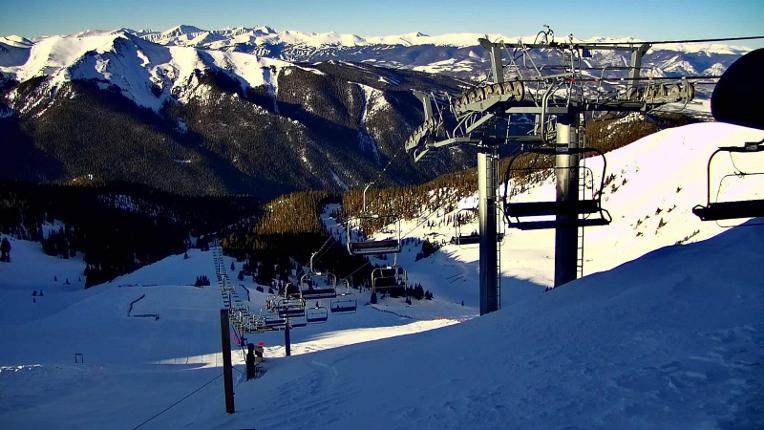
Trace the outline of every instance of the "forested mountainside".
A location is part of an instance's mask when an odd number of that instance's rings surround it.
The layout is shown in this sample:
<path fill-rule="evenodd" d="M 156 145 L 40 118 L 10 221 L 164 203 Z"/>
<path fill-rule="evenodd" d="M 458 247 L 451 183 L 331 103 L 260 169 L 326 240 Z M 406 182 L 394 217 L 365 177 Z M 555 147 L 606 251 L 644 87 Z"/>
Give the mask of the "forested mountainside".
<path fill-rule="evenodd" d="M 263 281 L 276 277 L 286 279 L 295 262 L 307 265 L 312 252 L 322 251 L 316 268 L 330 271 L 341 277 L 351 274 L 360 282 L 368 278 L 372 266 L 361 267 L 365 261 L 363 257 L 349 256 L 344 245 L 331 238 L 321 218 L 322 212 L 331 204 L 337 204 L 330 215 L 341 222 L 358 214 L 362 208 L 363 195 L 361 187 L 338 194 L 321 191 L 297 192 L 282 196 L 266 204 L 261 217 L 244 220 L 228 232 L 223 241 L 225 252 L 248 261 L 243 271 L 244 276 L 256 275 Z M 459 200 L 477 192 L 477 171 L 471 168 L 444 175 L 422 184 L 398 187 L 372 187 L 367 193 L 367 209 L 378 214 L 394 214 L 404 219 L 426 218 L 439 207 L 445 213 L 452 212 Z M 684 125 L 693 120 L 683 116 L 669 115 L 658 117 L 635 114 L 628 117 L 601 118 L 587 123 L 587 144 L 607 152 L 624 146 L 640 138 L 666 128 Z M 439 244 L 421 241 L 421 256 L 429 255 Z M 391 220 L 366 223 L 367 233 L 371 233 Z M 553 164 L 547 156 L 534 161 L 536 167 L 547 167 Z M 453 224 L 453 218 L 433 219 L 426 221 L 434 227 L 440 223 Z M 527 165 L 531 157 L 523 156 L 515 166 Z M 504 172 L 510 159 L 504 158 L 500 163 L 500 172 Z"/>
<path fill-rule="evenodd" d="M 190 246 L 205 246 L 205 236 L 232 228 L 232 224 L 259 214 L 260 203 L 251 197 L 239 197 L 183 196 L 129 183 L 91 183 L 85 186 L 42 185 L 13 181 L 0 181 L 0 232 L 19 239 L 39 241 L 47 254 L 67 258 L 82 254 L 87 265 L 82 277 L 86 287 L 101 283 L 172 254 L 182 253 Z"/>

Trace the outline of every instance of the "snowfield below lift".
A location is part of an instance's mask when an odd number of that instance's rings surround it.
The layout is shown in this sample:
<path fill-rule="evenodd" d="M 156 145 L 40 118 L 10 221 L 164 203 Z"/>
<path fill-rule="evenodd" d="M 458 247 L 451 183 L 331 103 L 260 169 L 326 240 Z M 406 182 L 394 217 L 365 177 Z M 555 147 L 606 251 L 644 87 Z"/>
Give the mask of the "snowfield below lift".
<path fill-rule="evenodd" d="M 740 227 L 698 244 L 663 248 L 610 271 L 590 276 L 545 294 L 514 303 L 493 314 L 435 331 L 280 360 L 256 383 L 239 384 L 236 389 L 237 415 L 225 416 L 220 395 L 208 399 L 220 403 L 218 412 L 186 421 L 182 411 L 162 422 L 166 427 L 179 424 L 193 428 L 222 428 L 254 426 L 259 429 L 310 429 L 392 428 L 411 429 L 572 428 L 635 429 L 760 428 L 764 423 L 761 400 L 764 329 L 761 310 L 764 305 L 764 270 L 758 262 L 764 257 L 764 229 Z"/>
<path fill-rule="evenodd" d="M 697 124 L 661 132 L 608 154 L 609 178 L 602 200 L 615 219 L 610 226 L 586 229 L 586 277 L 544 294 L 552 279 L 553 232 L 508 232 L 502 246 L 503 309 L 474 320 L 478 299 L 477 246 L 445 246 L 431 257 L 415 262 L 421 237 L 448 240 L 453 233 L 444 213 L 435 214 L 436 228 L 413 228 L 420 220 L 404 223 L 403 231 L 411 233 L 400 259 L 411 280 L 434 292 L 435 300 L 408 305 L 389 297 L 376 306 L 363 306 L 369 298 L 359 294 L 356 314 L 330 315 L 330 321 L 292 331 L 294 357 L 282 358 L 283 333 L 274 332 L 248 338 L 266 341 L 266 373 L 258 380 L 243 382 L 242 353 L 234 351 L 237 414 L 226 415 L 223 405 L 218 312 L 223 303 L 217 286 L 191 287 L 197 275 L 216 279 L 212 253 L 190 250 L 188 260 L 178 254 L 89 290 L 63 283 L 62 276 L 71 279 L 85 267 L 81 259 L 61 260 L 43 255 L 38 244 L 13 240 L 12 263 L 0 263 L 0 302 L 5 305 L 0 324 L 0 428 L 133 428 L 192 392 L 191 396 L 149 421 L 143 428 L 246 428 L 269 429 L 431 428 L 446 429 L 485 428 L 763 428 L 762 412 L 764 307 L 764 228 L 748 225 L 730 229 L 700 221 L 690 212 L 693 205 L 706 202 L 705 171 L 707 158 L 718 145 L 736 145 L 763 138 L 760 131 L 721 124 Z M 733 187 L 725 179 L 720 198 L 756 198 L 764 187 L 747 178 Z M 249 279 L 237 282 L 237 270 L 227 272 L 241 297 L 257 309 L 266 298 Z M 554 189 L 549 181 L 535 185 L 523 199 L 547 198 Z M 339 237 L 343 231 L 324 213 L 329 229 Z M 226 257 L 224 269 L 241 264 Z M 32 290 L 46 291 L 33 303 Z M 82 353 L 85 363 L 74 363 L 75 353 Z M 157 314 L 159 318 L 139 318 L 133 314 Z M 461 201 L 462 206 L 474 205 L 474 198 Z M 596 174 L 596 160 L 586 160 Z M 735 160 L 741 170 L 747 161 Z"/>
<path fill-rule="evenodd" d="M 707 201 L 706 171 L 709 157 L 720 146 L 743 146 L 744 142 L 758 141 L 764 138 L 762 131 L 721 123 L 700 123 L 661 131 L 606 154 L 607 168 L 602 200 L 603 207 L 609 211 L 613 219 L 611 225 L 587 228 L 585 232 L 584 275 L 608 270 L 661 247 L 678 244 L 688 244 L 712 237 L 746 220 L 731 220 L 718 223 L 702 221 L 692 213 L 692 208 Z M 419 245 L 406 246 L 398 261 L 409 271 L 409 280 L 420 283 L 435 294 L 435 298 L 478 308 L 478 270 L 479 248 L 477 244 L 460 246 L 448 244 L 455 231 L 451 220 L 458 210 L 448 213 L 440 209 L 430 218 L 437 226 L 430 228 L 419 218 L 402 222 L 402 231 L 412 237 L 447 243 L 435 255 L 415 263 Z M 554 270 L 554 230 L 523 231 L 505 228 L 505 238 L 501 245 L 502 299 L 504 305 L 543 292 L 543 287 L 553 286 Z M 717 157 L 712 167 L 711 200 L 764 199 L 764 175 L 743 177 L 723 177 L 738 169 L 749 172 L 759 170 L 764 163 L 764 153 Z M 525 192 L 511 197 L 511 201 L 547 201 L 556 199 L 551 169 L 545 181 L 533 185 Z M 602 173 L 602 159 L 595 157 L 586 159 L 584 163 L 593 172 L 593 179 L 598 189 Z M 460 208 L 477 208 L 476 194 L 455 203 Z M 476 219 L 460 228 L 463 234 L 479 230 Z M 342 228 L 334 227 L 335 237 L 341 237 Z M 498 194 L 504 195 L 503 185 Z"/>

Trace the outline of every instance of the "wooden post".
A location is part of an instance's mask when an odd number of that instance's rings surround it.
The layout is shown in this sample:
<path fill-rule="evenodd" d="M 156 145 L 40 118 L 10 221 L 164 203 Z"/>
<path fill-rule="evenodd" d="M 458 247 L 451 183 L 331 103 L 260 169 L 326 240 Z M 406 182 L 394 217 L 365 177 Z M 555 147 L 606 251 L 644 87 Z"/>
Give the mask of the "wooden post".
<path fill-rule="evenodd" d="M 291 355 L 291 349 L 290 328 L 290 322 L 288 317 L 286 318 L 285 331 L 285 347 L 286 353 L 285 352 L 286 357 Z"/>
<path fill-rule="evenodd" d="M 233 386 L 232 369 L 231 352 L 229 318 L 229 313 L 228 309 L 220 309 L 221 332 L 223 363 L 224 388 L 225 396 L 226 412 L 230 414 L 235 413 Z"/>

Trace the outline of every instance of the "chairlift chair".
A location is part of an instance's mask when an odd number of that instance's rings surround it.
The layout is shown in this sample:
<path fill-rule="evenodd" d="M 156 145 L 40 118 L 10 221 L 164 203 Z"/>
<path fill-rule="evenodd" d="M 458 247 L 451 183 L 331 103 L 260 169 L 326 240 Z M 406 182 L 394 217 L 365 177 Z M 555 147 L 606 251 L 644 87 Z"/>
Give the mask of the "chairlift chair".
<path fill-rule="evenodd" d="M 399 216 L 395 214 L 378 214 L 367 210 L 366 199 L 366 194 L 371 184 L 364 187 L 363 196 L 363 209 L 355 219 L 360 227 L 366 221 L 382 221 L 384 224 L 397 223 L 397 230 L 395 238 L 387 238 L 380 240 L 354 240 L 352 233 L 353 229 L 350 221 L 347 222 L 347 246 L 348 252 L 352 255 L 372 255 L 379 254 L 398 253 L 401 251 L 400 238 L 401 229 Z"/>
<path fill-rule="evenodd" d="M 715 221 L 740 218 L 751 218 L 764 216 L 764 200 L 760 199 L 756 200 L 746 200 L 715 202 L 711 202 L 711 167 L 714 157 L 718 154 L 724 152 L 729 153 L 731 158 L 733 154 L 747 154 L 764 152 L 764 140 L 757 142 L 746 142 L 744 147 L 720 147 L 710 156 L 707 166 L 707 203 L 705 206 L 699 204 L 692 209 L 693 213 L 703 221 Z M 722 179 L 729 177 L 741 177 L 757 175 L 764 175 L 764 172 L 745 172 L 739 171 L 735 173 L 726 175 Z"/>
<path fill-rule="evenodd" d="M 610 213 L 601 206 L 601 196 L 604 186 L 606 167 L 606 160 L 603 152 L 594 148 L 559 148 L 540 147 L 530 149 L 511 158 L 504 179 L 505 191 L 503 197 L 504 215 L 509 227 L 524 230 L 544 229 L 562 227 L 582 227 L 608 225 L 612 220 Z M 592 177 L 592 189 L 589 197 L 585 197 L 572 201 L 511 202 L 509 198 L 509 182 L 512 172 L 521 171 L 533 172 L 546 169 L 536 167 L 517 169 L 513 169 L 513 165 L 520 155 L 531 153 L 538 155 L 557 155 L 561 154 L 578 155 L 589 153 L 593 153 L 601 157 L 603 161 L 603 166 L 599 189 L 595 191 Z M 584 173 L 580 180 L 585 180 L 587 174 L 592 175 L 591 169 L 583 166 L 576 167 L 553 167 L 553 169 L 578 169 L 577 174 Z M 555 215 L 555 219 L 535 220 L 528 220 L 528 218 L 542 217 Z"/>
<path fill-rule="evenodd" d="M 326 307 L 314 307 L 310 308 L 306 308 L 305 316 L 307 323 L 311 324 L 318 323 L 322 323 L 328 321 L 328 311 Z"/>
<path fill-rule="evenodd" d="M 271 315 L 265 317 L 262 321 L 261 327 L 266 330 L 278 330 L 284 328 L 286 323 L 286 319 L 276 315 Z"/>
<path fill-rule="evenodd" d="M 378 267 L 372 270 L 371 279 L 372 290 L 374 291 L 400 287 L 402 282 L 404 288 L 407 286 L 408 278 L 406 270 L 400 266 L 396 265 L 383 267 Z"/>
<path fill-rule="evenodd" d="M 468 234 L 462 234 L 459 214 L 463 212 L 470 212 L 474 213 L 478 211 L 478 208 L 464 208 L 459 210 L 454 218 L 455 235 L 451 238 L 450 243 L 457 245 L 463 245 L 476 244 L 480 243 L 480 236 L 479 232 L 475 232 Z M 500 242 L 503 240 L 504 234 L 500 227 L 504 224 L 499 224 L 499 229 L 497 233 L 497 241 Z"/>
<path fill-rule="evenodd" d="M 285 318 L 301 317 L 305 315 L 305 300 L 301 294 L 301 290 L 297 287 L 297 293 L 290 293 L 289 287 L 294 285 L 287 283 L 284 289 L 284 296 L 275 300 L 275 309 L 280 317 Z"/>
<path fill-rule="evenodd" d="M 292 319 L 291 318 L 289 322 L 290 328 L 295 328 L 304 327 L 306 326 L 308 322 L 304 319 L 295 319 L 297 320 Z"/>
<path fill-rule="evenodd" d="M 332 278 L 332 284 L 323 288 L 315 288 L 308 282 L 306 282 L 306 278 L 310 280 L 309 274 L 302 275 L 300 282 L 300 287 L 302 298 L 306 300 L 310 300 L 330 298 L 336 297 L 336 277 L 334 274 L 328 273 L 328 277 Z"/>
<path fill-rule="evenodd" d="M 338 294 L 336 298 L 330 301 L 330 311 L 333 313 L 349 313 L 356 312 L 357 308 L 357 301 L 354 294 L 350 291 L 350 284 L 349 280 L 345 279 L 346 288 L 343 293 Z"/>

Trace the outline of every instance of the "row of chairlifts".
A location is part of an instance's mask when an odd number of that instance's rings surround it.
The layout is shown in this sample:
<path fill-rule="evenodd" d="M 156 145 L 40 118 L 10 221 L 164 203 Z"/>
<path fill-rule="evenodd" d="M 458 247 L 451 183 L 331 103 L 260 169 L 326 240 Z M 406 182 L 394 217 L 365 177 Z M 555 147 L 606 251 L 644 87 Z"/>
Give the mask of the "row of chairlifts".
<path fill-rule="evenodd" d="M 357 301 L 351 288 L 349 279 L 344 279 L 345 289 L 339 292 L 337 286 L 338 278 L 331 272 L 324 273 L 315 269 L 314 264 L 314 259 L 317 253 L 313 253 L 310 258 L 310 275 L 306 274 L 301 277 L 301 289 L 302 297 L 307 300 L 324 299 L 330 299 L 329 310 L 333 313 L 354 313 L 357 309 Z M 311 276 L 324 276 L 325 274 L 327 281 L 327 286 L 323 288 L 314 288 Z"/>
<path fill-rule="evenodd" d="M 371 273 L 371 288 L 373 293 L 382 292 L 396 288 L 401 288 L 405 290 L 408 285 L 408 275 L 406 270 L 397 263 L 397 254 L 401 252 L 401 224 L 399 215 L 390 213 L 386 214 L 375 213 L 368 210 L 366 194 L 371 184 L 364 187 L 363 196 L 363 206 L 361 212 L 355 217 L 347 221 L 347 249 L 350 254 L 363 256 L 389 254 L 394 254 L 393 264 L 381 267 L 375 267 Z M 366 222 L 374 222 L 378 225 L 395 225 L 395 231 L 387 231 L 388 234 L 393 235 L 380 240 L 364 240 L 363 233 Z M 353 233 L 360 229 L 361 235 Z"/>
<path fill-rule="evenodd" d="M 357 301 L 347 280 L 344 291 L 338 293 L 336 287 L 336 276 L 329 274 L 332 284 L 323 288 L 313 288 L 312 283 L 306 273 L 301 279 L 299 287 L 289 283 L 284 287 L 283 296 L 277 296 L 266 299 L 266 313 L 259 319 L 264 330 L 282 330 L 288 321 L 291 327 L 300 327 L 310 324 L 324 323 L 328 320 L 330 312 L 334 314 L 352 313 L 357 311 Z M 321 303 L 321 299 L 331 299 L 328 308 Z M 315 305 L 310 305 L 315 299 Z"/>

